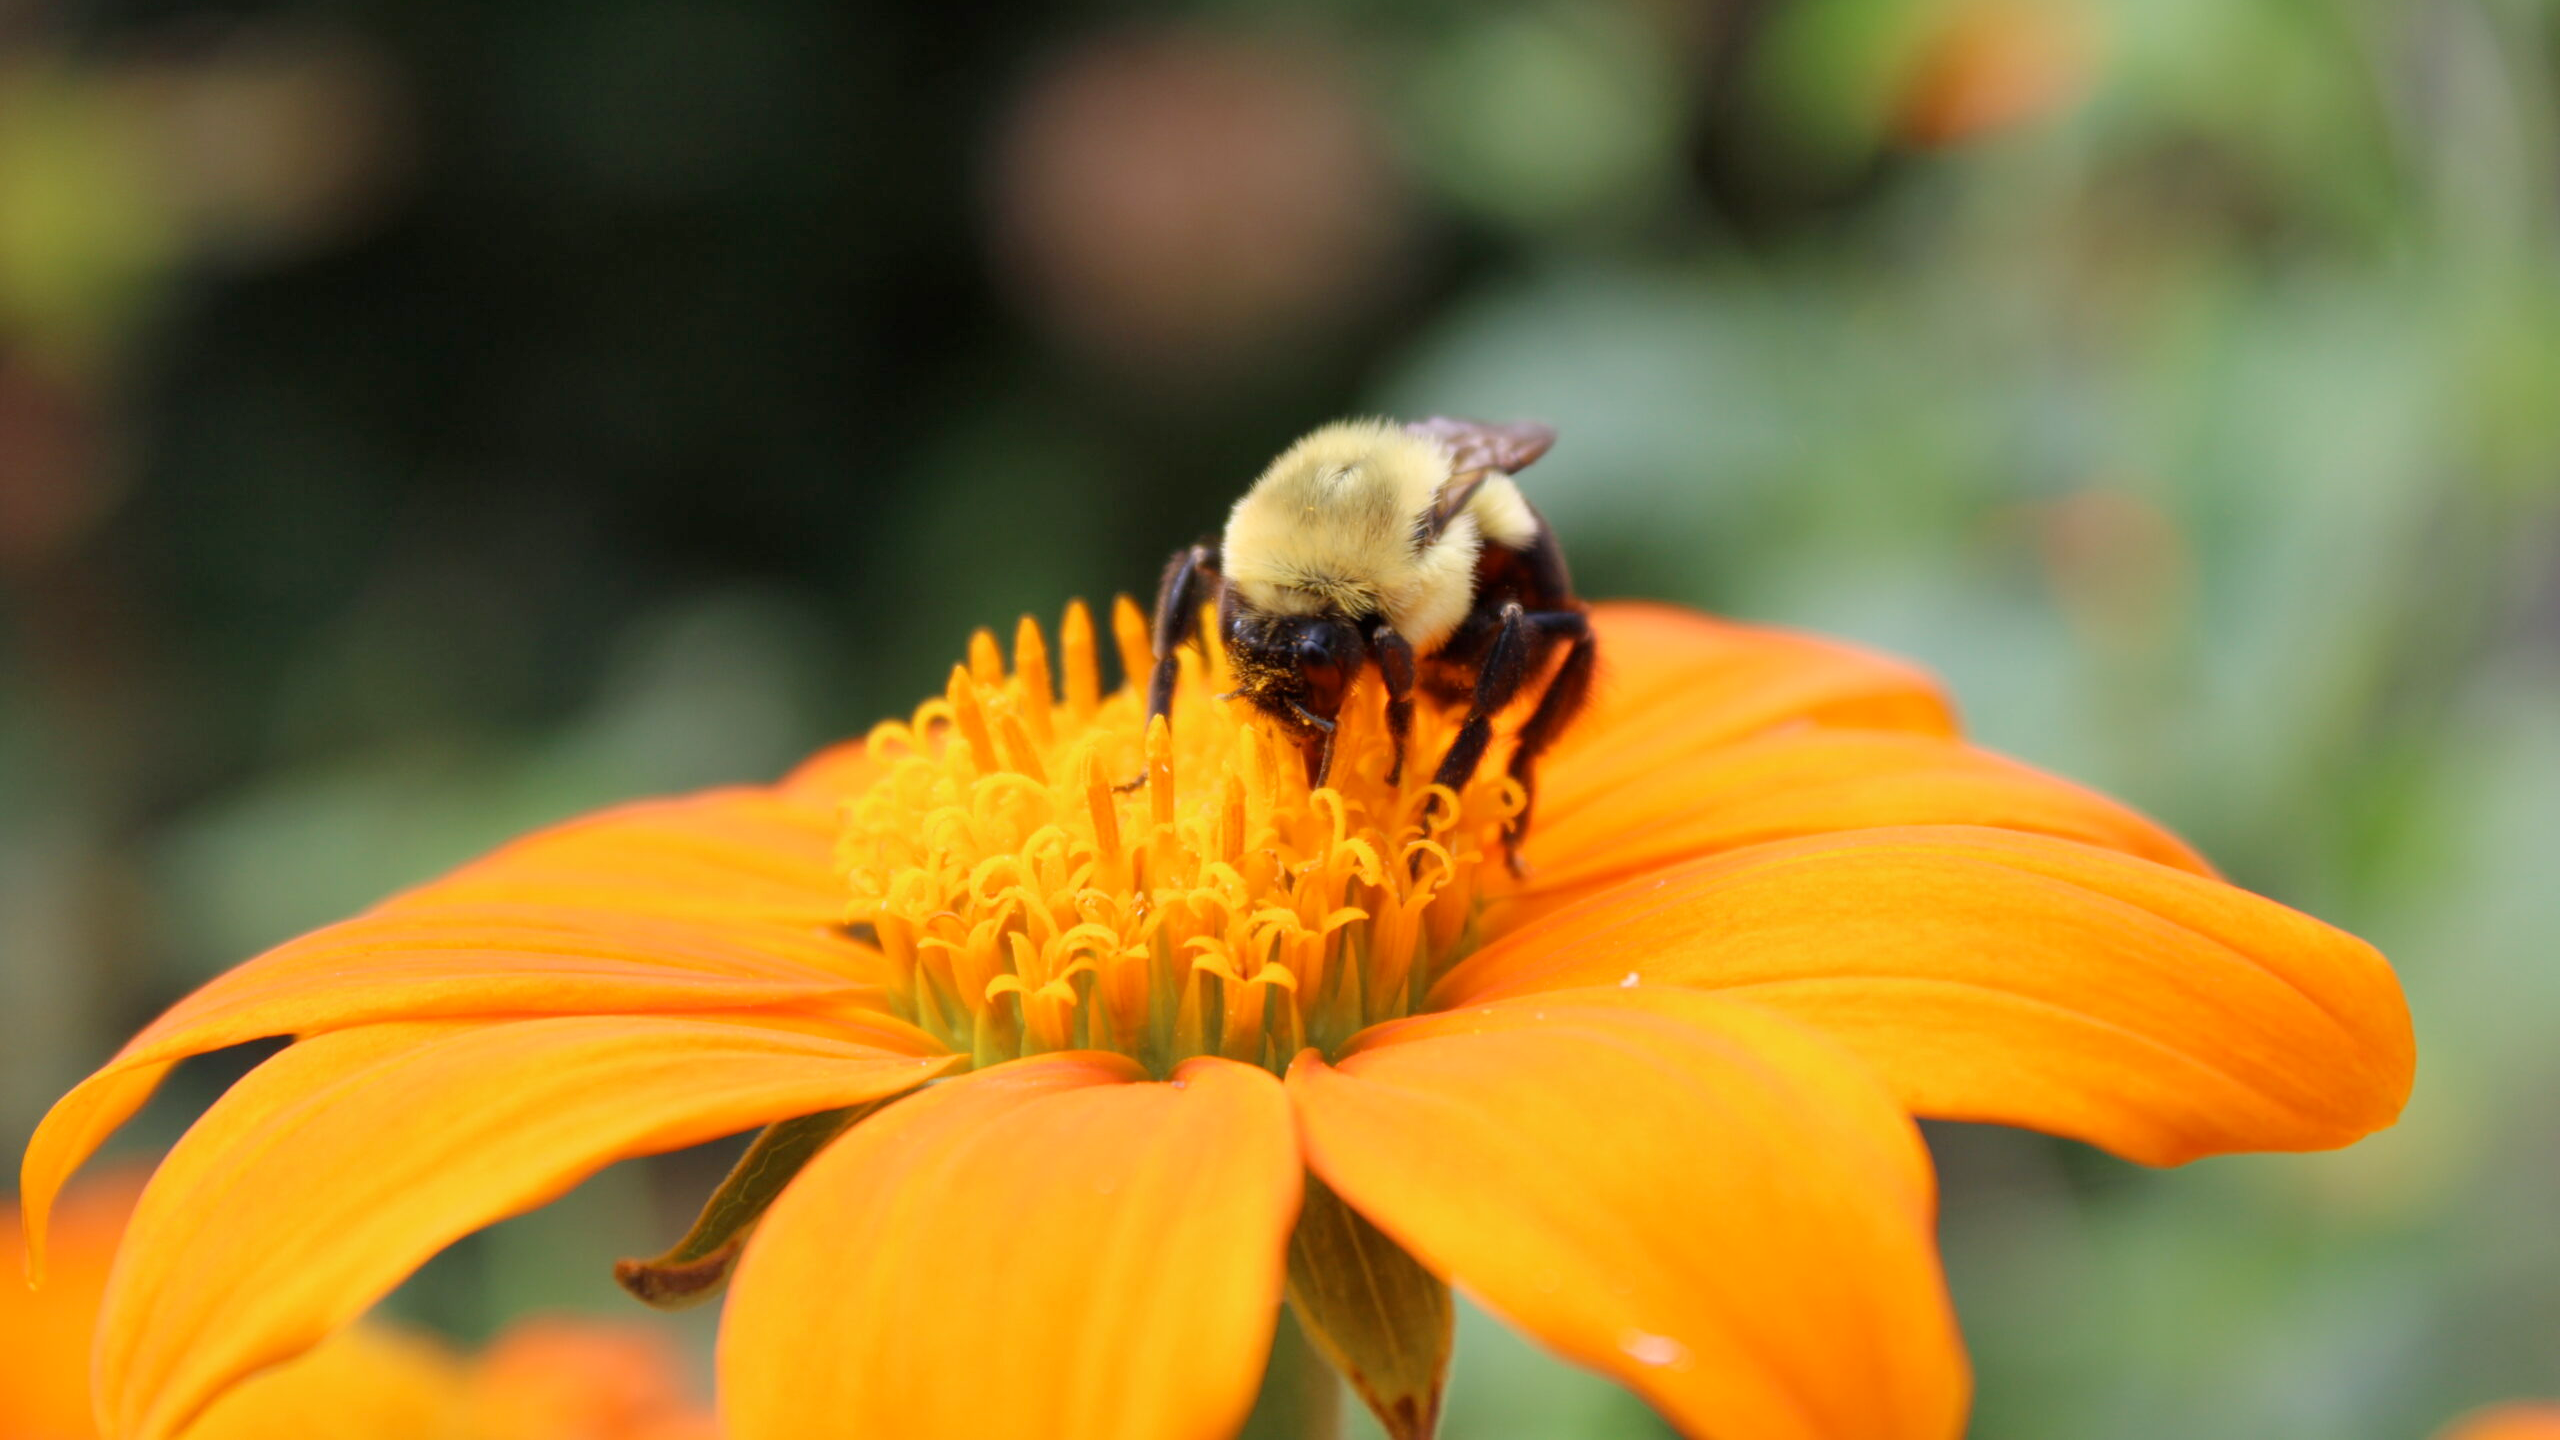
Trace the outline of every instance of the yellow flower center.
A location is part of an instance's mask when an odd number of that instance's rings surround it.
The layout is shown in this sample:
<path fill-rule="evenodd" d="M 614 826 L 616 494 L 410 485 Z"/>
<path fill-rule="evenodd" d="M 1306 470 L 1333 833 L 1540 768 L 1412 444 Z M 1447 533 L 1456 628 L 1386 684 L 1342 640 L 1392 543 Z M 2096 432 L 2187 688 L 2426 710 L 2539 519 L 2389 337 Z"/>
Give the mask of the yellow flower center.
<path fill-rule="evenodd" d="M 1048 645 L 1034 621 L 1021 621 L 1010 671 L 993 636 L 981 631 L 942 695 L 870 735 L 880 777 L 846 808 L 838 855 L 852 895 L 850 921 L 870 929 L 892 964 L 900 1013 L 983 1065 L 1038 1052 L 1088 1048 L 1128 1053 L 1159 1076 L 1187 1057 L 1211 1053 L 1280 1070 L 1309 1044 L 1330 1052 L 1365 1025 L 1412 1012 L 1437 976 L 1472 944 L 1485 880 L 1502 873 L 1498 831 L 1521 797 L 1491 758 L 1459 797 L 1427 784 L 1454 722 L 1421 706 L 1403 776 L 1391 784 L 1392 753 L 1377 685 L 1362 686 L 1343 711 L 1329 785 L 1310 792 L 1297 748 L 1242 700 L 1221 698 L 1232 682 L 1220 647 L 1184 652 L 1170 725 L 1148 725 L 1142 685 L 1152 660 L 1144 619 L 1124 596 L 1113 614 L 1123 673 L 1140 681 L 1103 694 L 1093 618 L 1079 602 L 1060 627 L 1056 694 Z"/>

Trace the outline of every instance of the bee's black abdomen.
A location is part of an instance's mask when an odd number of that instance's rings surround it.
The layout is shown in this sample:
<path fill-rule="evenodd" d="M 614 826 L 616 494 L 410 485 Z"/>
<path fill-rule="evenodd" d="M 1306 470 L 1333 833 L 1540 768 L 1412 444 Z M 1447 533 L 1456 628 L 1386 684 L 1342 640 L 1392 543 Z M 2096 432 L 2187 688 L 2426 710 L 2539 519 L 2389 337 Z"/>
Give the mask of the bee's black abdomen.
<path fill-rule="evenodd" d="M 1489 540 L 1480 548 L 1476 569 L 1476 593 L 1471 616 L 1499 614 L 1502 604 L 1515 602 L 1532 611 L 1570 608 L 1576 603 L 1565 559 L 1552 531 L 1540 516 L 1535 537 L 1526 548 L 1515 549 Z"/>
<path fill-rule="evenodd" d="M 1578 610 L 1561 548 L 1541 517 L 1535 540 L 1524 550 L 1487 542 L 1478 554 L 1474 600 L 1466 617 L 1430 656 L 1421 679 L 1424 692 L 1443 704 L 1463 703 L 1474 694 L 1477 676 L 1488 659 L 1499 633 L 1504 606 L 1515 604 L 1532 613 Z"/>

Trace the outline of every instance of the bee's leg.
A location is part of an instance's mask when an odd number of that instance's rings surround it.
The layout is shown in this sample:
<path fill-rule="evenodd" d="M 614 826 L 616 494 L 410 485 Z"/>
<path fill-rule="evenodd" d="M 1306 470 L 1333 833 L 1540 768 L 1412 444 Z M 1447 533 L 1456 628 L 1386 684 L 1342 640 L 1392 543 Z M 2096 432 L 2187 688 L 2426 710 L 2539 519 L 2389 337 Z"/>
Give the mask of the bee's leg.
<path fill-rule="evenodd" d="M 1383 619 L 1371 628 L 1368 638 L 1370 652 L 1377 663 L 1387 696 L 1386 712 L 1393 748 L 1393 762 L 1386 781 L 1391 787 L 1401 783 L 1413 718 L 1413 692 L 1416 681 L 1416 662 L 1410 642 Z"/>
<path fill-rule="evenodd" d="M 1197 636 L 1200 611 L 1220 580 L 1218 546 L 1198 543 L 1173 554 L 1160 579 L 1150 640 L 1155 657 L 1149 685 L 1148 718 L 1169 717 L 1173 694 L 1179 675 L 1179 648 Z M 1144 786 L 1147 776 L 1143 769 L 1137 776 L 1114 787 L 1123 793 Z"/>
<path fill-rule="evenodd" d="M 1338 724 L 1296 706 L 1299 717 L 1310 727 L 1309 735 L 1300 741 L 1302 758 L 1309 790 L 1322 789 L 1328 780 L 1335 753 L 1335 743 L 1338 730 Z"/>
<path fill-rule="evenodd" d="M 1215 544 L 1196 544 L 1176 553 L 1169 561 L 1160 582 L 1153 619 L 1152 640 L 1155 662 L 1149 689 L 1148 718 L 1169 717 L 1174 689 L 1179 675 L 1179 649 L 1197 636 L 1200 612 L 1220 580 L 1220 552 Z"/>
<path fill-rule="evenodd" d="M 1580 612 L 1567 610 L 1529 612 L 1513 601 L 1502 606 L 1497 635 L 1484 653 L 1467 716 L 1435 775 L 1434 783 L 1459 792 L 1473 777 L 1491 740 L 1493 717 L 1520 695 L 1558 643 L 1574 642 L 1578 651 L 1587 649 L 1588 621 Z M 1558 704 L 1566 713 L 1552 720 L 1538 738 L 1542 746 L 1579 702 L 1577 696 L 1587 694 L 1589 660 L 1582 661 L 1584 672 Z M 1531 724 L 1548 711 L 1544 698 Z"/>
<path fill-rule="evenodd" d="M 1466 718 L 1435 773 L 1434 783 L 1455 792 L 1461 790 L 1472 778 L 1491 739 L 1493 716 L 1516 697 L 1527 676 L 1532 637 L 1526 611 L 1516 602 L 1506 603 L 1499 614 L 1497 635 L 1484 651 Z"/>
<path fill-rule="evenodd" d="M 1535 801 L 1534 765 L 1559 734 L 1575 719 L 1588 702 L 1596 665 L 1598 644 L 1585 616 L 1577 612 L 1550 612 L 1548 634 L 1555 638 L 1570 637 L 1570 647 L 1530 717 L 1521 727 L 1507 771 L 1523 787 L 1523 809 L 1509 821 L 1504 838 L 1508 862 L 1516 875 L 1521 869 L 1517 850 L 1527 831 Z M 1562 624 L 1557 617 L 1569 617 L 1573 624 Z"/>

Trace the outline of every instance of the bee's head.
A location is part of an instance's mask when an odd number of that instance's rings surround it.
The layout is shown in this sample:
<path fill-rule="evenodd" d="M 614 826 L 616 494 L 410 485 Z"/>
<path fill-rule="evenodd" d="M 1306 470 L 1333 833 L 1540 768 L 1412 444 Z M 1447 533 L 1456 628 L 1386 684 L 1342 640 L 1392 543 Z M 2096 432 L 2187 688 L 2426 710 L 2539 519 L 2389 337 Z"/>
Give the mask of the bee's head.
<path fill-rule="evenodd" d="M 1238 681 L 1238 693 L 1282 725 L 1303 744 L 1312 744 L 1329 734 L 1363 661 L 1365 649 L 1356 625 L 1336 613 L 1281 615 L 1230 605 L 1222 619 L 1224 642 Z"/>

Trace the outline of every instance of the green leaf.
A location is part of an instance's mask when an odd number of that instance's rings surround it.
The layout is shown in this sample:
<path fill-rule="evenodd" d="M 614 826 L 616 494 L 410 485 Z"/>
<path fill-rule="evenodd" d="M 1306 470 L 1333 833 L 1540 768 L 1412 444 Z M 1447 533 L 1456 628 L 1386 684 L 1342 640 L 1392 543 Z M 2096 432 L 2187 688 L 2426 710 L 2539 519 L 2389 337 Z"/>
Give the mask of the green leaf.
<path fill-rule="evenodd" d="M 1454 1305 L 1449 1287 L 1310 1173 L 1301 1213 L 1290 1242 L 1287 1297 L 1308 1337 L 1359 1394 L 1393 1440 L 1428 1440 L 1436 1431 L 1454 1340 Z"/>
<path fill-rule="evenodd" d="M 614 1278 L 632 1295 L 655 1308 L 674 1311 L 700 1304 L 715 1295 L 726 1281 L 754 1224 L 798 1172 L 831 1140 L 888 1101 L 820 1112 L 770 1125 L 759 1135 L 707 1202 L 693 1226 L 672 1248 L 654 1259 L 617 1261 Z"/>

